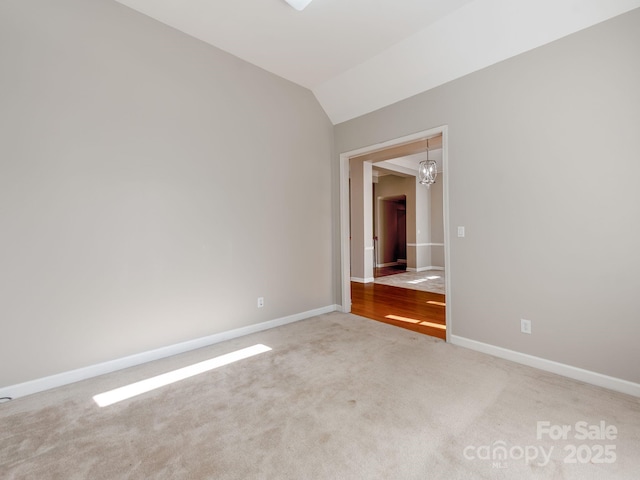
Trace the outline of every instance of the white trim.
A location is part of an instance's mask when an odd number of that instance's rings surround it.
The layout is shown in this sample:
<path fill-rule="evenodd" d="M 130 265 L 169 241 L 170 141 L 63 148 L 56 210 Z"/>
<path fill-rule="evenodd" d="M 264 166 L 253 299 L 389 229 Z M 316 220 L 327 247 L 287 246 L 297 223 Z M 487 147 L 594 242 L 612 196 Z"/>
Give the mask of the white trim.
<path fill-rule="evenodd" d="M 446 298 L 445 315 L 447 328 L 446 331 L 446 341 L 451 342 L 452 329 L 454 322 L 454 318 L 452 312 L 452 306 L 453 302 L 451 284 L 451 262 L 450 257 L 451 245 L 449 231 L 450 227 L 449 214 L 449 184 L 450 180 L 449 167 L 448 126 L 442 127 L 442 164 L 443 176 L 442 180 L 443 186 L 443 219 L 444 241 L 444 267 L 446 272 L 445 281 L 445 292 Z"/>
<path fill-rule="evenodd" d="M 413 268 L 409 267 L 405 270 L 408 272 L 420 272 L 432 270 L 444 271 L 445 269 L 444 267 L 436 266 L 428 266 L 426 267 Z"/>
<path fill-rule="evenodd" d="M 336 311 L 342 309 L 337 304 L 324 307 L 256 324 L 243 327 L 172 345 L 97 364 L 45 377 L 6 387 L 0 388 L 0 397 L 10 397 L 14 399 L 116 371 L 215 344 L 239 337 L 277 327 L 319 315 Z"/>
<path fill-rule="evenodd" d="M 401 264 L 403 262 L 397 261 L 395 262 L 391 262 L 380 264 L 376 264 L 376 268 L 380 268 L 393 266 L 397 266 Z M 406 264 L 406 259 L 405 262 Z"/>
<path fill-rule="evenodd" d="M 352 282 L 363 283 L 371 283 L 375 281 L 374 277 L 361 278 L 357 277 L 350 277 L 350 279 Z"/>
<path fill-rule="evenodd" d="M 365 246 L 365 251 L 373 251 L 374 249 L 374 247 L 372 246 Z"/>
<path fill-rule="evenodd" d="M 422 243 L 418 244 L 414 243 L 408 243 L 405 245 L 413 247 L 437 246 L 441 246 L 444 247 L 444 243 Z"/>
<path fill-rule="evenodd" d="M 350 164 L 348 154 L 340 155 L 340 217 L 341 247 L 341 281 L 342 287 L 341 291 L 342 311 L 348 314 L 351 310 L 351 302 L 350 269 L 350 211 L 349 180 Z"/>
<path fill-rule="evenodd" d="M 515 362 L 591 384 L 638 397 L 640 397 L 640 384 L 602 374 L 538 357 L 503 348 L 462 337 L 455 335 L 451 335 L 451 343 L 456 345 Z"/>
<path fill-rule="evenodd" d="M 339 157 L 340 161 L 339 169 L 340 175 L 340 210 L 341 284 L 342 311 L 346 313 L 351 312 L 350 269 L 350 242 L 349 209 L 350 205 L 349 192 L 349 164 L 350 158 L 356 156 L 377 151 L 441 133 L 442 137 L 443 203 L 443 211 L 445 258 L 445 270 L 450 273 L 450 252 L 449 219 L 449 202 L 448 198 L 449 184 L 448 163 L 448 125 L 422 131 L 376 144 L 341 153 Z M 445 281 L 445 289 L 447 300 L 445 309 L 447 322 L 446 338 L 449 342 L 452 329 L 454 320 L 451 307 L 451 275 L 447 275 Z"/>

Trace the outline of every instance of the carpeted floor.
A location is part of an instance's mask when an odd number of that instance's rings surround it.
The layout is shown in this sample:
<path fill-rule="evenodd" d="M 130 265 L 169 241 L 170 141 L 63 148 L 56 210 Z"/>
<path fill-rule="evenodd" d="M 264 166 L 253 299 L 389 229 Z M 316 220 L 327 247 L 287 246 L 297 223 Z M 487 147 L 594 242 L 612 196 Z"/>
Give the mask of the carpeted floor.
<path fill-rule="evenodd" d="M 430 270 L 421 272 L 409 272 L 375 278 L 374 283 L 410 289 L 430 292 L 434 293 L 445 294 L 445 271 Z"/>
<path fill-rule="evenodd" d="M 333 313 L 226 342 L 196 351 L 23 398 L 0 405 L 0 479 L 468 479 L 483 478 L 516 479 L 636 479 L 640 470 L 640 399 L 571 380 L 458 347 L 413 332 L 347 314 Z M 273 350 L 101 409 L 91 399 L 95 394 L 258 343 L 267 345 Z M 600 439 L 578 439 L 582 420 L 594 430 L 604 423 L 617 429 L 616 438 Z M 537 422 L 547 422 L 552 432 L 564 424 L 572 428 L 566 439 L 550 439 L 546 429 L 537 439 Z"/>

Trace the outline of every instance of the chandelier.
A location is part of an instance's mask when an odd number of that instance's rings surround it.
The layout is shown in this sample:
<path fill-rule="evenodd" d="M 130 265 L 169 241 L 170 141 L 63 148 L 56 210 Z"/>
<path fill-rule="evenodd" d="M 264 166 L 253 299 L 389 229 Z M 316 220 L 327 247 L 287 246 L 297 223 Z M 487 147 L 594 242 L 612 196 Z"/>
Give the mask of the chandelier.
<path fill-rule="evenodd" d="M 433 184 L 434 184 L 437 176 L 437 165 L 435 161 L 429 159 L 429 152 L 428 141 L 427 144 L 427 159 L 420 162 L 418 168 L 418 179 L 419 183 L 428 187 Z"/>

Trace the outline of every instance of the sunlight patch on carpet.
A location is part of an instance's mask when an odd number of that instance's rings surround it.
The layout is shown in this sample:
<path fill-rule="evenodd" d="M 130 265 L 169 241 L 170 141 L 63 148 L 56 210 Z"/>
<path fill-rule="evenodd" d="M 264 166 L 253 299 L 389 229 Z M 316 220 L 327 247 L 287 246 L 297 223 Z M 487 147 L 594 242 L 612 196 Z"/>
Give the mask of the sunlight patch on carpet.
<path fill-rule="evenodd" d="M 162 387 L 232 363 L 272 350 L 270 347 L 260 344 L 259 344 L 239 350 L 153 377 L 105 392 L 94 396 L 93 399 L 99 407 L 104 407 Z"/>

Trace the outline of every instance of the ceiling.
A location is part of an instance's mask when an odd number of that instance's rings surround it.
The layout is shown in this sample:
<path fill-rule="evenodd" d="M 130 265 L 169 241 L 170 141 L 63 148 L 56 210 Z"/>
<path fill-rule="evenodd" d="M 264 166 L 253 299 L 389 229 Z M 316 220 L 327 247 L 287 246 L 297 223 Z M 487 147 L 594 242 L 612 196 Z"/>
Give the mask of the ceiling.
<path fill-rule="evenodd" d="M 365 114 L 523 52 L 547 43 L 640 6 L 640 0 L 315 0 L 304 10 L 299 13 L 282 0 L 115 0 L 121 3 L 262 68 L 311 90 L 334 124 Z"/>
<path fill-rule="evenodd" d="M 420 162 L 427 159 L 427 152 L 414 154 L 403 157 L 383 161 L 373 164 L 373 173 L 374 177 L 380 177 L 390 175 L 405 177 L 410 176 L 417 177 L 418 173 L 418 166 Z M 429 159 L 436 162 L 438 175 L 442 175 L 443 170 L 442 159 L 442 147 L 429 152 Z"/>

